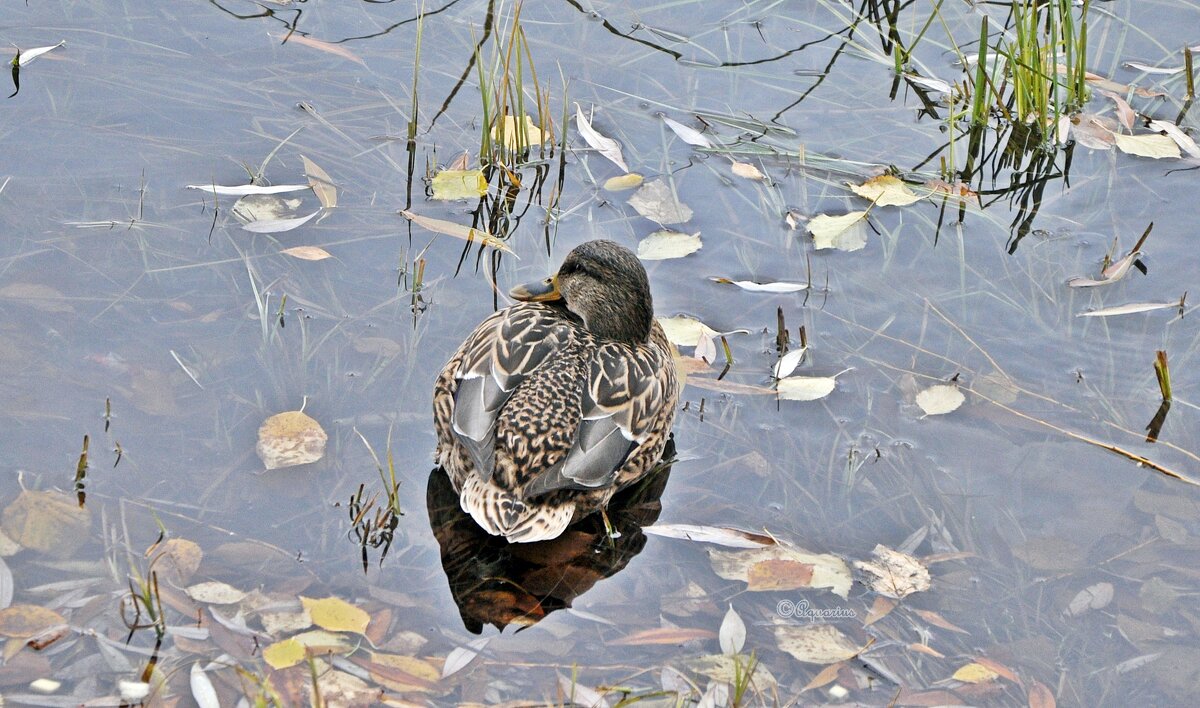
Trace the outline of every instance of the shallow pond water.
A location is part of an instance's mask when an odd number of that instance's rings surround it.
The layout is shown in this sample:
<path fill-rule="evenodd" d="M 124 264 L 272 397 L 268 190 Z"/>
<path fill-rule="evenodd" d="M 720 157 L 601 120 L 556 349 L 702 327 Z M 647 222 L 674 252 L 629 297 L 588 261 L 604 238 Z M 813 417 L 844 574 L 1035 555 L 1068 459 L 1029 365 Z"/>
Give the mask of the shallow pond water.
<path fill-rule="evenodd" d="M 945 7 L 929 24 L 931 8 L 877 3 L 525 3 L 519 21 L 556 136 L 568 143 L 518 171 L 525 181 L 507 209 L 492 189 L 483 223 L 500 226 L 517 259 L 412 225 L 398 209 L 469 225 L 476 203 L 429 201 L 424 180 L 466 151 L 476 167 L 482 133 L 478 57 L 487 67 L 512 35 L 514 5 L 470 0 L 426 4 L 423 23 L 412 3 L 92 2 L 14 4 L 0 17 L 3 39 L 26 50 L 66 42 L 19 69 L 20 90 L 0 108 L 0 398 L 0 501 L 12 536 L 28 502 L 71 536 L 7 547 L 8 605 L 55 610 L 70 628 L 41 651 L 10 642 L 0 679 L 8 701 L 63 706 L 120 693 L 119 681 L 151 681 L 155 703 L 191 705 L 190 671 L 200 665 L 225 705 L 246 694 L 305 702 L 312 668 L 328 703 L 594 703 L 590 689 L 660 705 L 723 697 L 733 659 L 720 659 L 723 619 L 731 606 L 748 630 L 737 662 L 758 662 L 741 703 L 1060 704 L 1186 703 L 1198 682 L 1200 614 L 1196 610 L 1200 459 L 1195 392 L 1200 342 L 1190 307 L 1084 319 L 1079 313 L 1128 303 L 1176 301 L 1196 288 L 1196 158 L 1152 159 L 1074 144 L 1054 148 L 1045 170 L 989 130 L 996 151 L 970 179 L 971 199 L 935 196 L 905 207 L 872 206 L 861 251 L 815 250 L 811 219 L 868 208 L 848 187 L 892 167 L 916 189 L 966 159 L 968 137 L 948 124 L 944 97 L 898 80 L 884 45 L 893 26 L 923 74 L 962 81 L 952 43 L 974 52 L 981 12 L 1003 28 L 1005 6 Z M 471 536 L 432 476 L 431 382 L 448 356 L 510 285 L 546 276 L 577 243 L 607 237 L 633 248 L 658 227 L 603 183 L 623 172 L 586 145 L 574 119 L 576 103 L 622 148 L 631 170 L 665 182 L 693 216 L 675 229 L 700 235 L 704 248 L 684 258 L 647 261 L 658 316 L 691 315 L 726 335 L 733 362 L 719 383 L 725 352 L 683 389 L 671 471 L 614 509 L 615 542 L 592 519 L 556 548 L 532 555 Z M 933 583 L 891 605 L 858 578 L 844 598 L 822 589 L 723 578 L 713 570 L 720 546 L 640 533 L 652 521 L 761 531 L 811 552 L 864 561 L 880 543 L 926 561 Z M 1200 19 L 1195 5 L 1108 2 L 1090 7 L 1088 69 L 1114 82 L 1163 94 L 1126 96 L 1138 111 L 1196 132 L 1182 76 L 1127 68 L 1125 62 L 1177 67 Z M 259 169 L 272 184 L 306 183 L 302 155 L 322 167 L 338 190 L 338 206 L 287 233 L 248 233 L 231 214 L 232 201 L 185 185 L 244 184 Z M 272 670 L 262 650 L 303 630 L 263 616 L 298 613 L 300 598 L 338 597 L 368 612 L 372 626 L 308 663 Z M 309 465 L 265 472 L 255 452 L 257 429 L 269 415 L 302 408 L 329 434 L 324 458 Z M 156 647 L 153 622 L 129 630 L 131 593 L 167 539 L 194 541 L 204 558 L 190 576 L 160 582 L 167 632 Z M 386 550 L 358 542 L 350 499 L 384 492 L 374 456 L 394 461 L 402 512 Z M 837 377 L 835 391 L 815 402 L 779 400 L 771 391 L 781 316 L 794 349 L 803 325 L 810 352 L 796 375 Z M 816 626 L 817 612 L 859 650 L 844 662 L 796 659 L 781 628 Z M 1067 288 L 1129 250 L 1152 221 L 1140 271 L 1103 288 Z M 1168 352 L 1174 400 L 1154 443 L 1144 439 L 1161 401 L 1153 365 L 1156 350 Z M 915 395 L 938 383 L 958 386 L 966 402 L 948 414 L 924 416 Z M 710 278 L 811 283 L 803 293 L 752 293 Z M 251 596 L 224 604 L 185 592 L 201 580 L 222 582 Z M 718 149 L 689 146 L 662 116 L 703 131 Z M 1096 93 L 1082 110 L 1115 126 L 1113 102 Z M 280 251 L 317 245 L 333 257 L 309 262 Z M 406 143 L 418 62 L 416 140 Z M 73 486 L 85 434 L 89 459 L 81 489 Z M 766 179 L 735 175 L 731 162 L 752 163 Z M 305 190 L 295 214 L 314 212 L 318 198 Z"/>

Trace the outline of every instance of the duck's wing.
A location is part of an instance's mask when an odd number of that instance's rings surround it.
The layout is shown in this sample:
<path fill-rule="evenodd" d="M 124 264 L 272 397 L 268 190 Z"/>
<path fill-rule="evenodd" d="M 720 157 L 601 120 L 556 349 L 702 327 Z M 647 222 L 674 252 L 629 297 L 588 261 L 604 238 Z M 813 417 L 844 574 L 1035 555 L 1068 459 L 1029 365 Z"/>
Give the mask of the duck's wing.
<path fill-rule="evenodd" d="M 613 484 L 629 456 L 653 433 L 664 405 L 669 405 L 668 387 L 674 387 L 674 363 L 664 352 L 654 347 L 635 347 L 609 343 L 599 346 L 592 359 L 587 384 L 582 397 L 582 418 L 571 448 L 563 458 L 523 486 L 522 497 L 527 498 L 558 489 L 595 489 Z"/>
<path fill-rule="evenodd" d="M 494 470 L 496 424 L 498 415 L 516 387 L 564 344 L 569 335 L 560 315 L 543 305 L 517 305 L 495 313 L 483 322 L 463 345 L 461 365 L 455 375 L 458 382 L 454 397 L 455 403 L 451 422 L 454 433 L 471 457 L 476 470 L 485 481 L 490 480 Z"/>

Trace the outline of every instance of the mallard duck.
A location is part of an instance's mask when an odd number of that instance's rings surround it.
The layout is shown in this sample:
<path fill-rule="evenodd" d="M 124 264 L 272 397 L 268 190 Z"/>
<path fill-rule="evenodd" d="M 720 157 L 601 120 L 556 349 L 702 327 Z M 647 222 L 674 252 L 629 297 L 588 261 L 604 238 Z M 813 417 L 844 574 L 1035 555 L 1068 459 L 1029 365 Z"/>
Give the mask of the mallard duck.
<path fill-rule="evenodd" d="M 434 416 L 438 439 L 437 458 L 459 495 L 461 507 L 486 531 L 516 543 L 557 538 L 570 524 L 605 506 L 615 492 L 645 476 L 660 459 L 674 418 L 678 389 L 672 346 L 654 317 L 647 274 L 635 254 L 615 242 L 595 239 L 572 249 L 554 277 L 514 288 L 509 294 L 520 302 L 494 313 L 478 326 L 442 369 L 434 389 Z"/>

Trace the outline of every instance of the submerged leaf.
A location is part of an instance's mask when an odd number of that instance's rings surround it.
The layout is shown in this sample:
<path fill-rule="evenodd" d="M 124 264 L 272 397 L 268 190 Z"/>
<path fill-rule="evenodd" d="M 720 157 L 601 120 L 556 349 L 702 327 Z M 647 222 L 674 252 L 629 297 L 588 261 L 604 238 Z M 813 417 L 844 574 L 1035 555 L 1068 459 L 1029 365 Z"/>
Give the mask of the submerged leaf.
<path fill-rule="evenodd" d="M 266 419 L 259 429 L 256 450 L 265 467 L 269 470 L 315 462 L 323 457 L 328 436 L 317 421 L 300 411 L 290 411 L 277 414 Z"/>
<path fill-rule="evenodd" d="M 664 180 L 654 180 L 643 185 L 627 202 L 642 216 L 663 225 L 667 225 L 686 222 L 691 218 L 693 213 L 691 209 L 676 198 L 670 186 Z"/>
<path fill-rule="evenodd" d="M 68 557 L 87 540 L 91 522 L 90 508 L 80 506 L 76 500 L 61 492 L 22 490 L 18 496 L 4 509 L 0 525 L 7 536 L 13 541 L 28 549 L 62 558 Z"/>
<path fill-rule="evenodd" d="M 469 241 L 474 241 L 513 255 L 512 249 L 503 242 L 485 231 L 443 220 L 422 216 L 408 210 L 403 210 L 399 213 L 414 223 L 429 230 Z"/>
<path fill-rule="evenodd" d="M 813 236 L 815 248 L 819 250 L 833 248 L 845 251 L 857 251 L 865 247 L 866 233 L 862 223 L 867 211 L 854 211 L 846 214 L 834 216 L 823 214 L 814 217 L 807 223 L 807 229 Z"/>
<path fill-rule="evenodd" d="M 365 611 L 337 597 L 329 597 L 321 599 L 315 599 L 301 596 L 302 606 L 308 611 L 313 623 L 322 628 L 333 632 L 347 631 L 363 634 L 370 621 L 370 615 Z"/>
<path fill-rule="evenodd" d="M 577 128 L 587 144 L 628 174 L 629 169 L 623 158 L 620 145 L 617 141 L 601 134 L 593 128 L 577 102 L 576 107 L 576 114 Z"/>
<path fill-rule="evenodd" d="M 974 684 L 991 682 L 999 678 L 999 674 L 983 664 L 972 662 L 961 667 L 955 671 L 952 677 L 956 680 L 968 683 Z"/>
<path fill-rule="evenodd" d="M 722 578 L 746 582 L 750 591 L 789 590 L 807 588 L 827 588 L 840 597 L 846 598 L 852 583 L 851 571 L 841 558 L 830 554 L 814 554 L 797 547 L 781 543 L 756 549 L 728 551 L 710 550 L 709 554 L 714 572 Z"/>
<path fill-rule="evenodd" d="M 680 258 L 694 253 L 702 248 L 700 232 L 689 234 L 665 229 L 653 232 L 637 244 L 637 257 L 643 260 L 659 260 Z"/>
<path fill-rule="evenodd" d="M 931 583 L 929 571 L 920 561 L 910 555 L 899 552 L 880 544 L 873 550 L 874 561 L 856 561 L 853 565 L 868 575 L 868 584 L 875 591 L 886 597 L 900 599 L 917 592 L 923 592 L 929 590 Z"/>
<path fill-rule="evenodd" d="M 780 623 L 775 626 L 776 641 L 780 649 L 802 662 L 825 665 L 847 660 L 858 654 L 861 648 L 832 624 L 815 624 L 797 625 Z"/>

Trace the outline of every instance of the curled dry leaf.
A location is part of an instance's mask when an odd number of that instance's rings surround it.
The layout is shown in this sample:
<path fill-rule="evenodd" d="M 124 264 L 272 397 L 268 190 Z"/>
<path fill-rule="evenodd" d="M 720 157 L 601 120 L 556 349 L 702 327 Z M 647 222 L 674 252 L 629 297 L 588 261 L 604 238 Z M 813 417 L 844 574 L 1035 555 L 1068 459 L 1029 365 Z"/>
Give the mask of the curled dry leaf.
<path fill-rule="evenodd" d="M 859 251 L 866 245 L 866 233 L 863 227 L 863 221 L 867 213 L 866 211 L 855 211 L 842 215 L 835 216 L 824 214 L 816 215 L 807 223 L 807 229 L 813 236 L 815 248 L 819 250 L 833 248 L 845 251 Z"/>
<path fill-rule="evenodd" d="M 657 318 L 658 322 L 663 329 L 669 341 L 679 347 L 696 347 L 702 336 L 714 337 L 720 334 L 697 319 L 683 315 L 677 315 L 669 318 Z"/>
<path fill-rule="evenodd" d="M 637 257 L 643 260 L 660 260 L 680 258 L 694 253 L 702 248 L 700 233 L 688 234 L 671 230 L 664 229 L 653 232 L 637 244 Z"/>
<path fill-rule="evenodd" d="M 631 196 L 628 202 L 641 216 L 663 225 L 667 225 L 686 222 L 691 219 L 693 213 L 690 208 L 678 200 L 670 186 L 664 181 L 660 179 L 646 183 Z"/>
<path fill-rule="evenodd" d="M 782 379 L 789 376 L 803 360 L 807 352 L 807 347 L 801 347 L 787 352 L 775 365 L 773 371 L 773 376 L 777 379 Z"/>
<path fill-rule="evenodd" d="M 758 548 L 770 545 L 774 545 L 775 541 L 771 537 L 756 533 L 733 528 L 683 524 L 657 524 L 641 528 L 644 534 L 710 543 L 731 548 Z"/>
<path fill-rule="evenodd" d="M 929 571 L 920 561 L 911 556 L 891 549 L 881 544 L 873 550 L 874 561 L 857 561 L 853 564 L 868 576 L 867 583 L 873 590 L 887 597 L 900 599 L 914 593 L 928 591 L 931 583 Z"/>
<path fill-rule="evenodd" d="M 1136 113 L 1124 98 L 1111 91 L 1099 89 L 1098 92 L 1112 100 L 1115 105 L 1119 121 L 1126 129 L 1132 131 L 1136 117 Z"/>
<path fill-rule="evenodd" d="M 924 197 L 915 193 L 902 181 L 893 175 L 885 175 L 875 176 L 860 185 L 850 185 L 851 190 L 860 196 L 871 201 L 877 206 L 906 206 L 920 200 Z"/>
<path fill-rule="evenodd" d="M 628 174 L 629 169 L 623 158 L 620 145 L 616 140 L 606 137 L 595 130 L 577 102 L 576 107 L 576 114 L 577 128 L 587 144 Z"/>
<path fill-rule="evenodd" d="M 317 197 L 321 206 L 327 209 L 331 209 L 337 207 L 337 189 L 329 175 L 318 165 L 301 154 L 301 159 L 304 165 L 305 173 L 309 180 L 309 184 Z"/>
<path fill-rule="evenodd" d="M 271 416 L 259 428 L 256 450 L 266 469 L 275 469 L 315 462 L 323 457 L 327 435 L 317 421 L 300 411 L 290 411 Z"/>
<path fill-rule="evenodd" d="M 1076 317 L 1104 317 L 1139 313 L 1180 307 L 1180 301 L 1175 302 L 1139 303 L 1133 303 L 1105 308 L 1088 312 L 1078 313 Z"/>
<path fill-rule="evenodd" d="M 14 59 L 20 67 L 24 67 L 39 57 L 48 52 L 66 45 L 64 40 L 55 45 L 39 47 L 19 52 L 19 58 Z"/>
<path fill-rule="evenodd" d="M 407 210 L 400 210 L 400 214 L 414 223 L 428 230 L 484 245 L 514 255 L 512 250 L 502 241 L 493 236 L 486 231 L 447 221 L 423 216 Z"/>
<path fill-rule="evenodd" d="M 916 402 L 926 416 L 950 413 L 960 407 L 965 400 L 964 396 L 956 385 L 947 384 L 932 386 L 917 393 Z"/>
<path fill-rule="evenodd" d="M 215 687 L 198 661 L 191 666 L 189 682 L 193 697 L 199 708 L 220 708 L 220 702 Z"/>
<path fill-rule="evenodd" d="M 711 148 L 712 144 L 710 140 L 698 131 L 688 126 L 682 124 L 664 115 L 662 118 L 665 124 L 681 139 L 688 144 L 700 147 Z"/>
<path fill-rule="evenodd" d="M 947 82 L 943 80 L 931 77 L 925 77 L 912 73 L 904 73 L 904 78 L 913 84 L 926 90 L 944 93 L 949 93 L 952 89 L 951 85 Z"/>
<path fill-rule="evenodd" d="M 1200 158 L 1200 149 L 1195 140 L 1182 131 L 1179 127 L 1172 123 L 1161 120 L 1152 120 L 1148 123 L 1150 128 L 1164 133 L 1176 142 L 1181 150 L 1194 158 Z"/>

